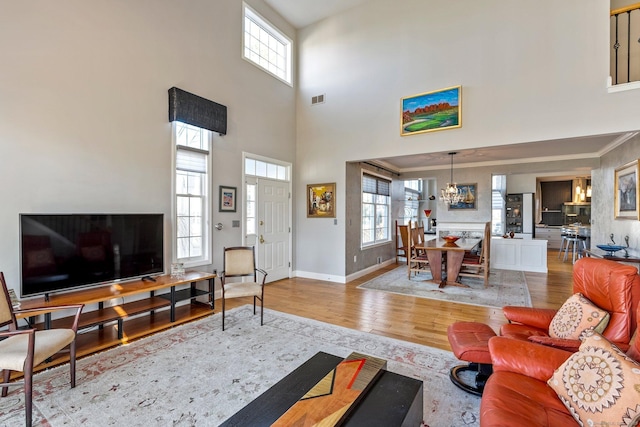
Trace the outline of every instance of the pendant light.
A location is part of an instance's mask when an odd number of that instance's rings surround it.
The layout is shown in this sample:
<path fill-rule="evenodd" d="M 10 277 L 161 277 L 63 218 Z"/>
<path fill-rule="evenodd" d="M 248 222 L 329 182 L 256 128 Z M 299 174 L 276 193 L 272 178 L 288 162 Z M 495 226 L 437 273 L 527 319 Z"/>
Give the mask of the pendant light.
<path fill-rule="evenodd" d="M 441 195 L 440 199 L 447 204 L 457 204 L 462 200 L 463 196 L 461 191 L 453 180 L 453 156 L 458 153 L 456 152 L 447 153 L 451 156 L 450 182 L 447 183 L 446 189 L 441 189 Z"/>

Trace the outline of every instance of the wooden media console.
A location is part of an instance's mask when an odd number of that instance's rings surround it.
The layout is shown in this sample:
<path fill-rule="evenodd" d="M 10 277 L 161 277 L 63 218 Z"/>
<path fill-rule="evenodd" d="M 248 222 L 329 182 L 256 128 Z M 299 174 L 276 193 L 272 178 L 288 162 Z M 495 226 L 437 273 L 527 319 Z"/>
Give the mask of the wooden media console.
<path fill-rule="evenodd" d="M 188 272 L 182 277 L 176 278 L 169 275 L 155 276 L 155 281 L 147 280 L 139 280 L 124 282 L 115 282 L 101 286 L 88 288 L 25 300 L 21 300 L 21 309 L 44 308 L 52 306 L 75 304 L 85 304 L 78 326 L 77 347 L 77 356 L 81 357 L 152 334 L 156 332 L 212 314 L 214 307 L 214 280 L 218 276 L 214 273 L 198 272 Z M 44 321 L 37 323 L 33 316 L 26 319 L 33 328 L 40 329 L 70 327 L 73 321 L 72 316 L 52 319 L 50 314 L 44 314 Z M 68 356 L 61 356 L 39 366 L 43 369 L 68 361 Z M 197 289 L 196 283 L 207 281 L 207 290 Z M 139 296 L 147 293 L 147 297 L 126 302 L 127 297 Z M 197 297 L 207 297 L 207 302 L 196 301 Z M 177 306 L 178 302 L 187 300 L 191 303 Z M 93 309 L 89 304 L 97 304 L 97 309 Z M 24 318 L 20 314 L 16 312 L 17 318 Z M 185 289 L 175 289 L 184 285 Z"/>

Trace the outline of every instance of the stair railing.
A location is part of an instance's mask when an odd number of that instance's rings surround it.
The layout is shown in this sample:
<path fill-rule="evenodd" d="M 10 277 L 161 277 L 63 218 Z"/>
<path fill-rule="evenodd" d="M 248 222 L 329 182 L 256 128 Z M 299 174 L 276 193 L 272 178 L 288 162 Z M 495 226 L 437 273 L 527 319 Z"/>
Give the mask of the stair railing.
<path fill-rule="evenodd" d="M 615 40 L 612 46 L 612 58 L 611 71 L 614 85 L 636 81 L 640 81 L 640 2 L 610 11 L 612 34 L 612 38 Z M 620 73 L 624 74 L 619 78 Z"/>

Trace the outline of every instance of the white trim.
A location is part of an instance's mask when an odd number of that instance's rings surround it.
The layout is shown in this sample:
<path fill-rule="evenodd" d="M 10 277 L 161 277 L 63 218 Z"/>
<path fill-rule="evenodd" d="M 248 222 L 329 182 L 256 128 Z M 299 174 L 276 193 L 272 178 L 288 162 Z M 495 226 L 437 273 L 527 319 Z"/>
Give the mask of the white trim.
<path fill-rule="evenodd" d="M 625 83 L 614 85 L 613 85 L 609 82 L 607 89 L 608 93 L 614 93 L 627 91 L 632 90 L 640 89 L 640 81 L 635 81 L 633 82 Z"/>

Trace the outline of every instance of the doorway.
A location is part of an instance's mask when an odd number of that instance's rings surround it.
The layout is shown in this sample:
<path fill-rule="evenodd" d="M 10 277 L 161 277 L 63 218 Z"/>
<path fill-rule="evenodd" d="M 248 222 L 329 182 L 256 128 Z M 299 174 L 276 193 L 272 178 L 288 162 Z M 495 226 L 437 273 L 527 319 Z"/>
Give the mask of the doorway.
<path fill-rule="evenodd" d="M 243 202 L 244 244 L 255 246 L 257 267 L 267 272 L 267 283 L 291 277 L 291 212 L 292 208 L 291 193 L 291 165 L 287 163 L 254 155 L 244 154 L 244 167 L 245 197 Z"/>

